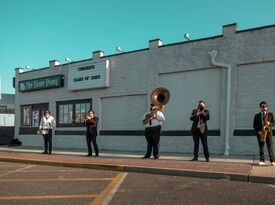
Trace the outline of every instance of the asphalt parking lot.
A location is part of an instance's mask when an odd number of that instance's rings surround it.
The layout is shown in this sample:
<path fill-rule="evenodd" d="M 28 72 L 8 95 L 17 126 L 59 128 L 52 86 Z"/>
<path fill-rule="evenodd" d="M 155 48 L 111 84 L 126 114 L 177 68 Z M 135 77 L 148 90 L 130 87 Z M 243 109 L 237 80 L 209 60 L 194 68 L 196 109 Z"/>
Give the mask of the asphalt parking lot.
<path fill-rule="evenodd" d="M 92 205 L 101 204 L 110 193 L 109 193 L 125 173 L 121 173 L 109 171 L 105 171 L 86 169 L 80 169 L 46 166 L 40 166 L 28 164 L 10 163 L 6 163 L 0 162 L 0 204 L 18 204 L 22 205 L 27 204 L 33 204 L 37 205 L 44 204 L 94 204 Z"/>
<path fill-rule="evenodd" d="M 224 179 L 210 179 L 189 177 L 143 174 L 76 168 L 69 168 L 54 166 L 47 166 L 18 163 L 0 162 L 0 205 L 43 205 L 49 205 L 53 204 L 58 205 L 82 205 L 84 204 L 97 205 L 101 204 L 106 205 L 144 205 L 165 205 L 170 204 L 177 205 L 188 204 L 197 205 L 202 204 L 227 205 L 250 204 L 248 205 L 265 204 L 275 204 L 275 186 L 271 184 L 262 184 L 243 182 L 231 181 Z"/>

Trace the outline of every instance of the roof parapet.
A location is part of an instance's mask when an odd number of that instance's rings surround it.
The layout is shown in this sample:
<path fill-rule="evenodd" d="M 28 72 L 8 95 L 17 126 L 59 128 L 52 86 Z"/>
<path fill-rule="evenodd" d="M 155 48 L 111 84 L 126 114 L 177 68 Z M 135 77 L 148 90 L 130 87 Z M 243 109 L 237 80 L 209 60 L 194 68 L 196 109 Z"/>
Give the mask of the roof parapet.
<path fill-rule="evenodd" d="M 161 39 L 152 39 L 154 40 L 150 40 L 149 43 L 149 49 L 152 49 L 157 48 L 163 45 L 163 43 Z"/>
<path fill-rule="evenodd" d="M 51 70 L 53 68 L 60 65 L 60 62 L 57 60 L 51 60 L 50 62 L 49 60 L 49 66 Z"/>
<path fill-rule="evenodd" d="M 222 30 L 223 36 L 231 36 L 236 34 L 237 30 L 237 23 L 233 23 L 233 24 L 224 25 Z"/>
<path fill-rule="evenodd" d="M 104 51 L 98 50 L 100 51 L 94 51 L 92 54 L 92 58 L 95 60 L 97 60 L 104 56 Z"/>

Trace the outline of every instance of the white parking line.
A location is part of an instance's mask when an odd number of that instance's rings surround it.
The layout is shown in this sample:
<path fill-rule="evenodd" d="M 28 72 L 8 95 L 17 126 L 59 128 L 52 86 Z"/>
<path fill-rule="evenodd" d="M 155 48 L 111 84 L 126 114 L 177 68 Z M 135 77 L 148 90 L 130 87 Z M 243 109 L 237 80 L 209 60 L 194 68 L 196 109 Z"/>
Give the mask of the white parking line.
<path fill-rule="evenodd" d="M 28 166 L 21 168 L 11 171 L 1 174 L 0 173 L 0 177 L 10 174 L 14 173 L 19 172 L 22 170 L 23 170 L 37 166 L 35 165 L 31 165 L 29 166 Z"/>
<path fill-rule="evenodd" d="M 41 178 L 37 179 L 0 179 L 0 182 L 33 182 L 50 181 L 110 181 L 114 179 L 115 178 L 63 178 L 47 179 L 49 178 L 42 179 L 44 178 L 40 179 Z"/>

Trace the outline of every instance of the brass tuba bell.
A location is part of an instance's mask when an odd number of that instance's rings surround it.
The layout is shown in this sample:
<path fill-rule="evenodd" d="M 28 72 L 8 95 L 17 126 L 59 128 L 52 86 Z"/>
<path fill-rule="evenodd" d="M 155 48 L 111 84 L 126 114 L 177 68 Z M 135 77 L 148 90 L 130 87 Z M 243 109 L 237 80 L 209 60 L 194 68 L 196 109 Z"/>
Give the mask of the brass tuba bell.
<path fill-rule="evenodd" d="M 159 87 L 159 88 L 154 89 L 151 95 L 151 103 L 155 105 L 160 107 L 160 111 L 163 111 L 165 107 L 165 104 L 167 104 L 170 98 L 170 94 L 169 90 L 163 87 Z"/>
<path fill-rule="evenodd" d="M 149 121 L 153 119 L 154 114 L 158 111 L 159 111 L 163 112 L 165 108 L 165 104 L 167 104 L 169 100 L 170 96 L 170 94 L 169 90 L 163 87 L 159 87 L 159 88 L 154 89 L 152 93 L 151 94 L 151 103 L 158 107 L 159 108 L 155 111 L 153 111 L 145 117 L 147 118 L 143 120 L 143 124 L 147 124 Z"/>

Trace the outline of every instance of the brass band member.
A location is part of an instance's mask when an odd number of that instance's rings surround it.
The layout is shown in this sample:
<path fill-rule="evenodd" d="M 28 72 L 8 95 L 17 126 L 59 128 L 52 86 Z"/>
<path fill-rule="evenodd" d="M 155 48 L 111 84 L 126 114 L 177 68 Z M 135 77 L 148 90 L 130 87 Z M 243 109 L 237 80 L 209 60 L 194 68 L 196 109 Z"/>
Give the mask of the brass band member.
<path fill-rule="evenodd" d="M 44 146 L 44 152 L 41 154 L 51 154 L 52 150 L 52 131 L 55 126 L 55 121 L 54 117 L 50 115 L 50 111 L 47 109 L 44 110 L 44 115 L 41 119 L 39 129 L 41 132 L 43 131 Z"/>
<path fill-rule="evenodd" d="M 264 148 L 264 146 L 265 142 L 266 142 L 270 159 L 271 165 L 275 165 L 274 159 L 274 155 L 272 141 L 272 127 L 274 123 L 273 113 L 269 112 L 268 111 L 268 106 L 267 102 L 263 101 L 260 104 L 260 106 L 261 112 L 255 115 L 253 125 L 254 130 L 257 132 L 257 137 L 258 141 L 259 149 L 260 160 L 259 165 L 265 165 Z"/>
<path fill-rule="evenodd" d="M 85 124 L 87 128 L 86 133 L 86 138 L 88 150 L 88 154 L 85 156 L 92 156 L 92 150 L 91 143 L 93 144 L 95 151 L 95 156 L 98 157 L 99 155 L 98 147 L 97 144 L 96 140 L 97 136 L 97 131 L 98 117 L 95 117 L 95 111 L 91 110 L 89 110 L 87 115 L 85 116 L 84 123 Z"/>
<path fill-rule="evenodd" d="M 147 143 L 147 151 L 143 159 L 150 158 L 151 156 L 152 150 L 153 148 L 153 153 L 154 159 L 158 159 L 159 158 L 160 138 L 161 126 L 163 121 L 165 121 L 165 118 L 163 114 L 159 108 L 159 106 L 155 106 L 154 104 L 151 104 L 150 110 L 152 111 L 145 113 L 142 119 L 143 122 L 147 122 L 145 125 L 145 136 Z M 147 121 L 145 120 L 152 115 L 152 119 Z"/>
<path fill-rule="evenodd" d="M 193 121 L 193 122 L 191 130 L 193 136 L 194 148 L 194 158 L 190 161 L 198 161 L 199 141 L 200 138 L 203 146 L 203 149 L 206 160 L 206 162 L 209 162 L 209 156 L 207 140 L 207 130 L 208 132 L 207 126 L 207 122 L 210 118 L 209 116 L 209 112 L 206 108 L 206 104 L 203 100 L 199 101 L 197 109 L 194 109 L 190 117 L 190 120 Z"/>

